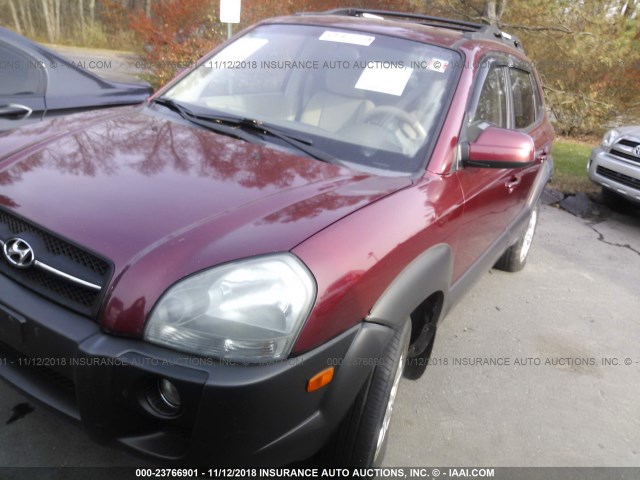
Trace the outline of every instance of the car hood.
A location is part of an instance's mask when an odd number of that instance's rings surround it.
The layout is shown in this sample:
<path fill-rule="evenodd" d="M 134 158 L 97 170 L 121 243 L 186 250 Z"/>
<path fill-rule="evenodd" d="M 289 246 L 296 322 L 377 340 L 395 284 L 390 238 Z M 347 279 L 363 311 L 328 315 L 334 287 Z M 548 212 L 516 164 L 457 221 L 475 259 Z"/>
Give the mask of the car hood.
<path fill-rule="evenodd" d="M 615 129 L 619 131 L 621 136 L 624 135 L 629 135 L 640 136 L 640 125 L 629 125 L 631 126 L 616 127 Z"/>
<path fill-rule="evenodd" d="M 179 279 L 203 269 L 235 259 L 291 249 L 328 225 L 369 203 L 410 184 L 410 179 L 371 176 L 267 146 L 252 144 L 226 137 L 144 109 L 123 108 L 106 112 L 75 115 L 0 137 L 0 159 L 5 152 L 13 152 L 0 161 L 0 205 L 73 242 L 111 259 L 115 268 L 102 318 L 105 328 L 139 335 L 143 326 L 141 320 L 165 290 Z M 122 313 L 136 310 L 136 321 Z"/>

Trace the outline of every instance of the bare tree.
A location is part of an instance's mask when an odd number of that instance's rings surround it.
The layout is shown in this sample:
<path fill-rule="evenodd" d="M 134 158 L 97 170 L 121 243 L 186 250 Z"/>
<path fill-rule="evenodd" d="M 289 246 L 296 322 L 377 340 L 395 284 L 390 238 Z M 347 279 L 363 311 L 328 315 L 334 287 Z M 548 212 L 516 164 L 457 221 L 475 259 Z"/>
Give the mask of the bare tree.
<path fill-rule="evenodd" d="M 22 29 L 20 24 L 15 6 L 13 2 L 13 0 L 8 0 L 9 9 L 10 9 L 13 21 L 14 21 L 15 29 L 17 33 L 22 34 Z"/>
<path fill-rule="evenodd" d="M 33 19 L 31 12 L 31 2 L 23 2 L 25 1 L 19 3 L 20 7 L 21 16 L 23 17 L 23 24 L 26 25 L 28 36 L 33 36 L 35 32 Z"/>
<path fill-rule="evenodd" d="M 54 0 L 55 14 L 55 40 L 56 42 L 59 38 L 61 30 L 60 0 Z"/>
<path fill-rule="evenodd" d="M 496 27 L 499 25 L 506 8 L 507 0 L 443 0 L 446 5 L 445 11 L 451 12 L 469 20 L 486 23 Z M 425 0 L 427 9 L 431 8 L 432 0 Z"/>
<path fill-rule="evenodd" d="M 85 41 L 86 37 L 85 32 L 86 22 L 84 12 L 84 0 L 78 0 L 78 19 L 80 27 L 82 40 Z"/>
<path fill-rule="evenodd" d="M 497 27 L 503 15 L 506 6 L 507 0 L 485 0 L 484 3 L 483 15 L 483 20 L 493 26 Z"/>
<path fill-rule="evenodd" d="M 43 18 L 47 32 L 47 35 L 49 42 L 54 43 L 54 31 L 55 25 L 52 21 L 52 16 L 50 10 L 50 6 L 48 0 L 41 0 L 42 10 L 43 14 Z"/>

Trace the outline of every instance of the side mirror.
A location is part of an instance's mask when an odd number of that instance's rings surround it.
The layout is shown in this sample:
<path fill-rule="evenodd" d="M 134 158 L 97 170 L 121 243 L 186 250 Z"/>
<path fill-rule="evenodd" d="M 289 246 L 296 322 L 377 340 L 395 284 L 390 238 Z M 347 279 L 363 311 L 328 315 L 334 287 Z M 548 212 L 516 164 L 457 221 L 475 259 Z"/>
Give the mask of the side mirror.
<path fill-rule="evenodd" d="M 462 145 L 461 154 L 463 166 L 487 168 L 520 168 L 532 165 L 534 161 L 535 144 L 529 134 L 495 127 L 487 127 L 474 142 Z"/>

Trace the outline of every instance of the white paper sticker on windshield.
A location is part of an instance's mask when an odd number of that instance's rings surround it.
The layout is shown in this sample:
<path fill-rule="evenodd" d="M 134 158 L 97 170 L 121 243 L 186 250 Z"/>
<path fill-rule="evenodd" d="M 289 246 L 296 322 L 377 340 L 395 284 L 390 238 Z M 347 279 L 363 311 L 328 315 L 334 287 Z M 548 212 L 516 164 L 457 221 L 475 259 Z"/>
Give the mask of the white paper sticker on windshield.
<path fill-rule="evenodd" d="M 354 88 L 388 94 L 397 96 L 401 96 L 414 69 L 408 67 L 391 64 L 384 62 L 370 62 L 361 75 Z"/>
<path fill-rule="evenodd" d="M 213 65 L 224 65 L 225 62 L 240 62 L 245 60 L 268 43 L 269 39 L 253 38 L 241 38 L 231 44 L 222 51 L 213 57 L 211 62 L 207 62 Z"/>
<path fill-rule="evenodd" d="M 445 73 L 448 67 L 449 63 L 446 61 L 438 59 L 430 59 L 426 68 L 429 70 L 435 71 L 441 73 Z"/>
<path fill-rule="evenodd" d="M 330 41 L 335 42 L 352 44 L 365 46 L 369 46 L 375 39 L 375 37 L 366 35 L 351 33 L 331 31 L 325 31 L 319 38 L 320 40 L 325 41 Z"/>

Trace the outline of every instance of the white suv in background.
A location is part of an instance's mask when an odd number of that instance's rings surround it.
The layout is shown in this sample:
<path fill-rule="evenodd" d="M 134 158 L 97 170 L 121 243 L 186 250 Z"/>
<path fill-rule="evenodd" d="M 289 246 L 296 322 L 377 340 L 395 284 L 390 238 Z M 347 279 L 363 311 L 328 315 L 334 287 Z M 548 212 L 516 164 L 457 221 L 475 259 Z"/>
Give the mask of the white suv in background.
<path fill-rule="evenodd" d="M 603 198 L 606 203 L 612 204 L 621 197 L 625 198 L 634 202 L 640 204 L 640 125 L 616 128 L 606 133 L 600 146 L 593 149 L 587 167 L 588 175 L 591 181 L 603 187 Z"/>

